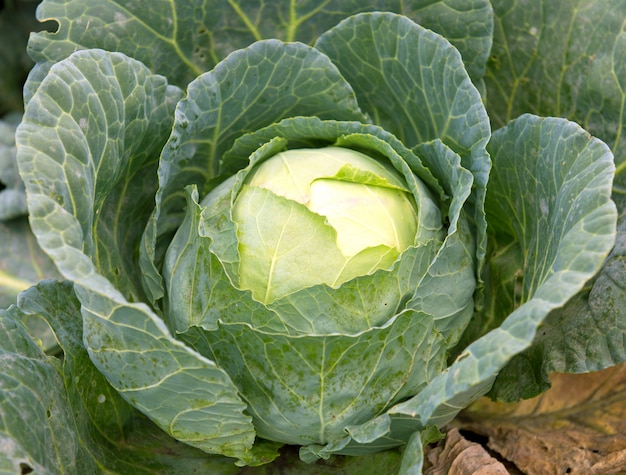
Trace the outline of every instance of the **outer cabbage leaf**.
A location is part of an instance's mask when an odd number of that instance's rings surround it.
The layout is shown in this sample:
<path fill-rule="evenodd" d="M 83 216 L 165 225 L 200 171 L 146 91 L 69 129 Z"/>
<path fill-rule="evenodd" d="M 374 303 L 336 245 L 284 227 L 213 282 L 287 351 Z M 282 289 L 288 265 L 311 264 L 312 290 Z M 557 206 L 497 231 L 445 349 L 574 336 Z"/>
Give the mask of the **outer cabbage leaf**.
<path fill-rule="evenodd" d="M 3 415 L 0 424 L 0 435 L 3 451 L 0 455 L 0 469 L 10 473 L 65 473 L 75 475 L 87 473 L 130 473 L 143 474 L 206 471 L 227 474 L 237 472 L 231 459 L 209 455 L 178 442 L 168 436 L 120 397 L 92 363 L 82 342 L 82 320 L 79 303 L 69 282 L 44 281 L 20 295 L 18 306 L 0 312 L 0 324 L 3 336 L 0 353 L 3 362 L 2 385 Z M 50 324 L 63 352 L 63 358 L 46 356 L 28 334 L 22 322 L 29 317 L 43 319 Z"/>
<path fill-rule="evenodd" d="M 483 76 L 491 45 L 493 26 L 493 14 L 488 0 L 446 0 L 433 3 L 428 0 L 397 1 L 379 0 L 304 1 L 298 2 L 222 0 L 203 0 L 183 1 L 177 0 L 141 1 L 130 4 L 116 0 L 92 0 L 87 4 L 80 0 L 44 0 L 37 12 L 39 20 L 54 19 L 60 24 L 57 33 L 37 33 L 29 40 L 29 53 L 44 70 L 46 64 L 60 61 L 78 49 L 95 48 L 121 52 L 143 62 L 154 72 L 165 75 L 171 83 L 184 87 L 202 72 L 209 70 L 230 53 L 261 39 L 274 38 L 289 42 L 298 41 L 310 44 L 322 33 L 350 15 L 365 11 L 386 10 L 402 14 L 449 38 L 462 53 L 471 76 L 477 80 Z"/>
<path fill-rule="evenodd" d="M 555 0 L 524 4 L 511 0 L 493 0 L 495 16 L 494 45 L 485 80 L 488 92 L 488 107 L 494 127 L 499 127 L 521 114 L 527 112 L 543 116 L 562 116 L 581 124 L 588 132 L 606 142 L 613 152 L 618 169 L 617 183 L 623 191 L 626 183 L 623 170 L 626 165 L 626 122 L 624 118 L 626 103 L 626 31 L 624 25 L 626 14 L 626 4 L 619 0 L 585 2 L 577 1 L 565 3 Z"/>
<path fill-rule="evenodd" d="M 0 458 L 0 469 L 5 473 L 20 473 L 24 469 L 36 470 L 49 474 L 55 465 L 71 467 L 75 463 L 77 438 L 70 428 L 71 413 L 65 404 L 60 360 L 48 359 L 36 342 L 29 337 L 25 326 L 20 322 L 22 315 L 14 306 L 10 310 L 0 310 L 0 330 L 3 336 L 0 348 L 0 359 L 3 369 L 0 379 L 1 394 L 3 403 L 0 421 L 0 443 L 3 448 Z M 56 445 L 65 447 L 65 451 L 56 451 Z"/>
<path fill-rule="evenodd" d="M 616 209 L 610 198 L 614 166 L 611 153 L 604 143 L 592 138 L 577 125 L 562 119 L 543 119 L 527 114 L 493 135 L 489 149 L 495 162 L 488 200 L 497 231 L 508 234 L 508 244 L 516 247 L 524 259 L 525 267 L 520 270 L 520 300 L 500 326 L 469 345 L 448 369 L 433 379 L 427 387 L 413 398 L 392 408 L 385 414 L 367 423 L 349 430 L 351 437 L 327 446 L 303 448 L 303 457 L 310 460 L 336 452 L 357 454 L 375 447 L 382 449 L 398 440 L 407 440 L 412 432 L 425 430 L 429 425 L 440 426 L 452 420 L 459 411 L 489 391 L 498 374 L 514 356 L 532 345 L 539 327 L 551 311 L 562 306 L 583 287 L 586 281 L 598 271 L 615 241 Z"/>
<path fill-rule="evenodd" d="M 622 209 L 618 223 L 616 243 L 602 269 L 586 287 L 560 311 L 550 314 L 542 331 L 538 335 L 535 342 L 536 355 L 542 358 L 542 365 L 532 365 L 536 368 L 541 368 L 541 377 L 535 380 L 541 384 L 545 380 L 543 376 L 552 371 L 580 373 L 599 370 L 626 361 L 626 348 L 623 335 L 626 331 L 623 310 L 626 306 L 626 213 L 623 202 L 617 201 L 618 209 Z"/>
<path fill-rule="evenodd" d="M 173 338 L 161 321 L 146 304 L 129 302 L 120 291 L 135 299 L 139 293 L 133 283 L 137 277 L 135 256 L 156 184 L 149 175 L 156 172 L 156 159 L 171 127 L 174 103 L 181 96 L 178 89 L 168 85 L 163 77 L 151 75 L 145 66 L 120 54 L 89 50 L 76 53 L 53 67 L 29 103 L 17 134 L 19 166 L 27 190 L 31 223 L 40 244 L 55 262 L 63 276 L 73 281 L 82 307 L 85 340 L 90 357 L 119 393 L 174 437 L 209 452 L 222 453 L 252 461 L 256 456 L 249 453 L 255 435 L 249 417 L 242 412 L 245 407 L 228 376 L 211 362 Z M 210 439 L 203 432 L 209 426 Z"/>
<path fill-rule="evenodd" d="M 359 424 L 375 416 L 391 401 L 398 401 L 417 392 L 445 367 L 445 344 L 439 334 L 433 330 L 433 320 L 429 315 L 407 310 L 383 328 L 376 328 L 358 335 L 347 336 L 338 334 L 293 336 L 253 331 L 244 324 L 223 324 L 214 332 L 199 331 L 193 327 L 183 338 L 197 349 L 209 346 L 217 361 L 232 375 L 248 405 L 260 436 L 293 444 L 305 445 L 343 438 L 345 425 Z"/>
<path fill-rule="evenodd" d="M 494 273 L 487 309 L 489 324 L 495 325 L 516 307 L 538 294 L 543 277 L 553 271 L 568 254 L 576 259 L 570 271 L 578 270 L 591 279 L 598 259 L 606 254 L 606 248 L 615 241 L 616 205 L 598 192 L 591 197 L 594 191 L 612 184 L 612 155 L 606 145 L 567 121 L 547 120 L 535 127 L 542 133 L 535 132 L 531 137 L 530 153 L 539 153 L 546 148 L 555 150 L 554 164 L 539 159 L 531 163 L 537 176 L 555 176 L 552 182 L 528 190 L 517 198 L 510 194 L 506 196 L 500 191 L 515 182 L 523 183 L 523 168 L 514 172 L 494 174 L 491 182 L 497 187 L 492 200 L 488 200 L 488 214 L 493 225 L 494 256 L 488 270 Z M 603 273 L 598 274 L 599 286 L 594 292 L 605 289 L 601 304 L 596 297 L 594 308 L 583 312 L 580 305 L 588 291 L 578 294 L 562 308 L 556 307 L 546 319 L 531 348 L 515 357 L 500 374 L 491 393 L 492 397 L 511 401 L 534 396 L 549 387 L 548 373 L 553 370 L 570 372 L 597 370 L 624 360 L 623 328 L 614 305 L 623 298 L 619 256 L 623 251 L 623 232 L 619 237 Z M 513 135 L 517 131 L 512 128 L 493 152 L 503 156 L 516 140 Z M 558 284 L 559 292 L 568 291 L 574 283 L 566 273 L 564 281 Z M 503 221 L 502 216 L 513 211 L 503 206 L 505 200 L 517 210 L 513 219 Z M 543 243 L 553 241 L 557 235 L 561 240 L 561 248 L 553 251 Z M 559 186 L 579 195 L 574 199 L 557 192 Z M 606 284 L 611 275 L 618 285 L 609 293 Z M 540 120 L 523 115 L 518 124 Z M 560 209 L 569 210 L 569 215 L 552 217 Z M 597 205 L 595 211 L 583 206 L 581 202 Z M 535 230 L 528 222 L 534 219 L 538 224 Z M 524 206 L 517 206 L 516 199 L 524 202 Z M 519 133 L 527 132 L 518 126 Z M 556 295 L 557 287 L 550 291 Z M 554 232 L 566 226 L 564 231 Z"/>

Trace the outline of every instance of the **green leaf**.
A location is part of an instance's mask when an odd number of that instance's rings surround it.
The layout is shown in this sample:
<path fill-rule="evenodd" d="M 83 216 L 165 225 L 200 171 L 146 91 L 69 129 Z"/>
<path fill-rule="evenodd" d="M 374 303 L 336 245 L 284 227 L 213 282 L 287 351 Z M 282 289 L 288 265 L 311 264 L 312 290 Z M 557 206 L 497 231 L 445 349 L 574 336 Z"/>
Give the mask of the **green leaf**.
<path fill-rule="evenodd" d="M 593 135 L 605 141 L 613 151 L 620 171 L 626 166 L 626 149 L 624 112 L 626 105 L 626 36 L 625 24 L 626 4 L 620 0 L 563 2 L 552 0 L 528 4 L 510 0 L 493 0 L 495 16 L 494 45 L 486 77 L 489 113 L 495 128 L 526 112 L 544 116 L 561 116 L 579 123 Z M 625 180 L 621 177 L 617 179 L 623 189 Z"/>
<path fill-rule="evenodd" d="M 549 375 L 553 372 L 570 373 L 584 373 L 601 370 L 620 363 L 626 360 L 626 349 L 623 343 L 626 330 L 623 317 L 623 310 L 626 306 L 626 223 L 623 210 L 618 224 L 616 243 L 599 273 L 574 297 L 562 308 L 553 310 L 546 318 L 530 349 L 518 355 L 498 377 L 499 387 L 510 388 L 506 391 L 496 388 L 493 396 L 509 399 L 529 398 L 536 395 L 550 387 Z"/>
<path fill-rule="evenodd" d="M 122 55 L 96 51 L 81 51 L 54 66 L 29 103 L 17 135 L 19 163 L 28 194 L 31 223 L 40 244 L 53 259 L 64 277 L 73 281 L 82 306 L 85 341 L 91 358 L 117 391 L 173 437 L 212 453 L 223 453 L 252 462 L 257 457 L 248 453 L 254 437 L 250 418 L 242 413 L 245 407 L 226 373 L 173 338 L 161 320 L 144 304 L 127 302 L 119 289 L 132 296 L 133 258 L 154 188 L 145 175 L 155 169 L 157 153 L 171 125 L 172 103 L 181 95 L 178 90 L 167 85 L 162 77 L 151 75 L 143 65 Z M 59 166 L 65 166 L 67 181 L 57 181 Z"/>
<path fill-rule="evenodd" d="M 374 123 L 395 134 L 408 147 L 438 138 L 462 155 L 466 155 L 472 150 L 483 149 L 489 136 L 488 120 L 479 95 L 469 78 L 457 50 L 441 36 L 425 29 L 403 16 L 386 13 L 373 13 L 353 16 L 320 37 L 316 43 L 316 48 L 328 55 L 355 90 L 361 106 L 371 117 Z"/>
<path fill-rule="evenodd" d="M 33 231 L 39 235 L 40 243 L 52 257 L 62 273 L 85 271 L 84 257 L 68 255 L 67 250 L 57 242 L 41 242 L 41 235 L 57 229 L 64 233 L 66 242 L 89 256 L 99 273 L 107 277 L 130 298 L 137 299 L 143 294 L 141 279 L 134 264 L 141 234 L 153 206 L 158 156 L 170 130 L 174 105 L 181 95 L 180 89 L 167 85 L 163 77 L 151 75 L 143 65 L 120 54 L 111 54 L 98 50 L 78 52 L 65 61 L 53 67 L 33 98 L 17 133 L 19 167 L 29 194 Z M 76 216 L 72 223 L 57 220 L 63 207 Z M 61 167 L 65 167 L 64 182 L 57 184 Z"/>
<path fill-rule="evenodd" d="M 289 42 L 298 41 L 310 44 L 321 34 L 348 16 L 364 11 L 387 10 L 403 14 L 448 37 L 463 54 L 471 74 L 477 81 L 483 75 L 491 44 L 493 17 L 488 0 L 447 0 L 434 3 L 428 0 L 416 0 L 405 2 L 373 0 L 311 1 L 298 2 L 223 0 L 161 0 L 157 2 L 137 2 L 129 4 L 115 0 L 93 0 L 86 4 L 81 0 L 44 0 L 38 11 L 38 19 L 55 19 L 59 25 L 57 33 L 38 33 L 29 40 L 29 52 L 37 63 L 58 62 L 78 49 L 93 48 L 122 52 L 143 62 L 154 72 L 165 75 L 171 83 L 183 87 L 202 72 L 210 70 L 232 51 L 246 47 L 255 41 L 273 38 Z"/>
<path fill-rule="evenodd" d="M 445 366 L 445 341 L 433 328 L 433 319 L 428 315 L 407 309 L 386 324 L 355 335 L 283 335 L 256 330 L 245 324 L 220 324 L 217 330 L 208 332 L 193 326 L 183 337 L 191 346 L 211 352 L 220 366 L 226 369 L 241 390 L 260 436 L 273 440 L 300 445 L 329 442 L 344 438 L 345 427 L 367 421 L 390 405 L 418 391 Z"/>
<path fill-rule="evenodd" d="M 63 473 L 79 475 L 86 473 L 133 473 L 142 474 L 202 471 L 222 473 L 235 473 L 236 468 L 229 459 L 209 455 L 173 440 L 124 401 L 113 389 L 92 363 L 82 343 L 82 324 L 79 305 L 70 283 L 43 282 L 20 295 L 19 306 L 0 312 L 0 326 L 3 336 L 0 346 L 0 357 L 3 361 L 1 410 L 0 435 L 5 450 L 0 455 L 0 469 L 7 469 L 7 473 L 25 473 L 31 470 L 37 473 Z M 30 317 L 43 319 L 50 324 L 63 352 L 63 359 L 45 356 L 27 333 L 21 322 Z"/>
<path fill-rule="evenodd" d="M 173 132 L 163 151 L 159 171 L 159 189 L 156 196 L 157 206 L 143 243 L 143 271 L 155 281 L 164 249 L 155 249 L 157 242 L 169 243 L 171 235 L 181 222 L 185 200 L 184 187 L 196 183 L 201 191 L 208 181 L 216 177 L 222 154 L 231 147 L 235 139 L 241 135 L 269 125 L 286 117 L 302 115 L 341 120 L 366 120 L 360 111 L 352 90 L 329 60 L 315 49 L 298 43 L 287 44 L 276 40 L 267 40 L 255 44 L 244 50 L 237 51 L 217 65 L 215 69 L 199 77 L 189 85 L 187 96 L 178 106 Z M 159 297 L 159 286 L 153 286 L 154 299 Z"/>
<path fill-rule="evenodd" d="M 399 475 L 421 475 L 422 473 L 424 453 L 424 444 L 422 440 L 422 435 L 420 432 L 416 432 L 411 435 L 407 442 L 399 472 Z"/>
<path fill-rule="evenodd" d="M 613 152 L 617 166 L 614 186 L 615 198 L 623 215 L 625 182 L 626 152 L 624 111 L 626 106 L 626 35 L 625 31 L 626 5 L 619 1 L 561 3 L 555 0 L 525 6 L 509 0 L 493 1 L 496 21 L 493 51 L 486 78 L 489 99 L 487 103 L 492 121 L 497 126 L 526 111 L 541 115 L 566 117 L 580 124 L 589 132 L 605 141 Z M 593 281 L 563 309 L 552 312 L 537 337 L 535 345 L 521 356 L 500 376 L 503 386 L 518 387 L 517 393 L 500 394 L 507 399 L 534 395 L 548 386 L 547 370 L 576 371 L 601 367 L 622 360 L 621 326 L 615 318 L 615 309 L 626 296 L 625 274 L 621 271 L 621 245 L 618 237 L 617 246 L 597 280 Z M 519 268 L 522 256 L 514 247 L 505 248 L 506 242 L 500 237 L 498 257 L 492 261 L 490 272 L 494 281 L 509 279 L 509 289 L 515 285 L 515 269 Z M 497 308 L 489 325 L 497 325 L 503 316 Z M 499 296 L 509 301 L 509 307 L 515 304 L 515 292 Z"/>
<path fill-rule="evenodd" d="M 4 473 L 21 473 L 23 469 L 39 470 L 43 473 L 48 473 L 56 466 L 72 464 L 73 452 L 76 441 L 67 423 L 69 415 L 63 399 L 63 383 L 60 373 L 60 364 L 58 360 L 49 360 L 33 340 L 28 335 L 25 327 L 19 323 L 21 316 L 17 308 L 13 307 L 8 311 L 0 310 L 0 331 L 3 335 L 0 351 L 3 369 L 0 375 L 2 403 L 2 417 L 0 421 L 0 438 L 3 448 L 0 458 L 0 467 Z M 55 450 L 55 446 L 62 446 L 67 449 L 63 451 Z"/>
<path fill-rule="evenodd" d="M 615 241 L 616 219 L 615 204 L 609 199 L 614 167 L 611 153 L 603 142 L 592 138 L 577 125 L 562 119 L 542 119 L 525 115 L 495 135 L 491 145 L 491 154 L 500 166 L 494 170 L 490 184 L 493 190 L 487 201 L 489 221 L 493 223 L 494 242 L 503 246 L 509 256 L 513 255 L 504 268 L 504 273 L 508 278 L 492 285 L 492 293 L 487 305 L 493 322 L 501 321 L 510 311 L 516 313 L 530 303 L 544 301 L 546 312 L 556 311 L 572 298 L 599 269 Z M 528 354 L 516 357 L 500 376 L 491 394 L 495 397 L 511 400 L 534 395 L 540 390 L 528 381 L 547 366 L 547 361 L 528 361 Z M 556 348 L 565 335 L 561 334 L 550 344 Z M 584 326 L 583 314 L 572 321 Z M 521 137 L 525 140 L 525 147 L 519 146 Z M 511 371 L 515 371 L 515 378 L 510 378 Z M 520 152 L 510 154 L 514 147 Z M 575 367 L 577 363 L 573 361 L 568 366 Z M 530 352 L 538 351 L 536 346 Z"/>
<path fill-rule="evenodd" d="M 404 15 L 426 28 L 431 30 L 441 35 L 453 44 L 456 49 L 460 52 L 469 75 L 476 84 L 481 83 L 484 75 L 492 43 L 494 21 L 491 3 L 485 0 L 446 0 L 435 2 L 424 0 L 401 1 L 401 7 L 397 9 L 391 6 L 392 2 L 378 2 L 384 4 L 386 8 L 377 8 L 377 10 L 386 10 Z"/>

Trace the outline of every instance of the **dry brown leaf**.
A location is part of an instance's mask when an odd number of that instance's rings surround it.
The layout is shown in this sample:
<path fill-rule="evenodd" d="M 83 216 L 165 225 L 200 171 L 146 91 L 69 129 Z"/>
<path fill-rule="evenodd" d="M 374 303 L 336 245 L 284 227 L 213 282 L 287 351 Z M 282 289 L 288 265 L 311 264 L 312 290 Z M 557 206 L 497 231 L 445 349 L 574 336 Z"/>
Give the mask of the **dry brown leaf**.
<path fill-rule="evenodd" d="M 428 451 L 424 475 L 510 475 L 502 463 L 492 457 L 481 445 L 469 441 L 462 436 L 457 429 L 452 428 L 447 433 L 444 441 Z"/>
<path fill-rule="evenodd" d="M 626 474 L 626 365 L 622 364 L 602 371 L 582 375 L 554 374 L 551 379 L 553 387 L 541 396 L 514 404 L 495 403 L 487 399 L 482 399 L 462 413 L 456 424 L 461 430 L 471 431 L 488 438 L 488 448 L 512 463 L 524 474 L 531 475 L 565 474 L 596 475 Z"/>

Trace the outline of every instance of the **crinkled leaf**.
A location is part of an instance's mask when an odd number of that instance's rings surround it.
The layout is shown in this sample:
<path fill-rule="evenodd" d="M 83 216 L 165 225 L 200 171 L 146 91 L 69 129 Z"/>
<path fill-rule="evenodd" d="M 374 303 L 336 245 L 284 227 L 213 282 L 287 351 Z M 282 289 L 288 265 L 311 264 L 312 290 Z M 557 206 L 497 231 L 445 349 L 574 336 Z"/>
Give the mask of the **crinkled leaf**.
<path fill-rule="evenodd" d="M 19 306 L 0 312 L 0 324 L 3 336 L 0 353 L 3 364 L 2 381 L 2 415 L 0 429 L 3 450 L 0 456 L 0 468 L 9 473 L 25 473 L 32 469 L 36 473 L 63 473 L 79 475 L 86 473 L 135 473 L 139 474 L 192 472 L 197 470 L 224 473 L 235 473 L 236 468 L 229 459 L 207 455 L 172 439 L 125 402 L 108 383 L 91 361 L 82 343 L 82 324 L 79 303 L 73 292 L 71 284 L 46 281 L 20 295 Z M 63 352 L 63 359 L 45 356 L 26 332 L 22 322 L 29 317 L 43 319 L 50 324 Z"/>
<path fill-rule="evenodd" d="M 182 92 L 167 83 L 163 77 L 152 75 L 143 65 L 120 54 L 112 54 L 97 50 L 82 51 L 52 68 L 39 90 L 18 129 L 17 140 L 20 146 L 19 167 L 28 189 L 30 211 L 36 210 L 33 228 L 39 236 L 40 244 L 49 252 L 54 249 L 53 257 L 63 273 L 80 268 L 82 258 L 71 258 L 64 247 L 52 236 L 52 241 L 41 242 L 42 235 L 57 229 L 64 234 L 66 241 L 92 258 L 98 272 L 110 279 L 127 296 L 136 299 L 142 295 L 140 276 L 135 265 L 140 236 L 154 204 L 157 160 L 173 121 L 173 109 Z M 59 223 L 61 206 L 77 218 L 65 226 Z"/>
<path fill-rule="evenodd" d="M 181 93 L 165 84 L 164 78 L 151 75 L 143 65 L 122 55 L 96 51 L 83 51 L 54 66 L 29 103 L 17 135 L 20 169 L 27 188 L 31 221 L 40 244 L 53 259 L 64 277 L 73 281 L 82 306 L 85 338 L 91 358 L 117 391 L 169 433 L 178 439 L 212 453 L 223 453 L 250 461 L 257 456 L 248 453 L 254 437 L 250 418 L 242 413 L 245 407 L 226 373 L 173 338 L 161 320 L 145 304 L 127 302 L 120 290 L 132 296 L 129 276 L 120 270 L 133 267 L 133 255 L 139 240 L 138 232 L 155 189 L 145 175 L 150 170 L 155 171 L 155 152 L 166 137 L 171 121 L 172 103 Z M 59 166 L 65 166 L 67 180 L 58 180 Z M 100 271 L 115 281 L 115 286 Z M 90 108 L 100 113 L 88 113 Z"/>
<path fill-rule="evenodd" d="M 494 42 L 486 78 L 490 117 L 495 127 L 503 126 L 510 120 L 525 112 L 546 116 L 562 116 L 579 123 L 593 135 L 605 141 L 613 151 L 620 171 L 626 162 L 626 150 L 624 113 L 626 105 L 626 34 L 624 22 L 626 15 L 626 4 L 620 0 L 563 2 L 552 0 L 542 2 L 524 3 L 513 0 L 493 0 L 495 19 Z M 626 179 L 619 177 L 618 181 L 623 188 Z"/>
<path fill-rule="evenodd" d="M 479 281 L 476 269 L 480 266 L 482 253 L 480 243 L 485 241 L 484 235 L 472 233 L 484 231 L 482 227 L 472 228 L 467 220 L 471 213 L 468 209 L 472 191 L 475 183 L 470 172 L 461 166 L 461 157 L 438 140 L 421 144 L 414 149 L 444 185 L 445 192 L 453 199 L 446 203 L 447 236 L 443 246 L 439 250 L 433 263 L 408 305 L 436 316 L 436 327 L 449 341 L 451 346 L 456 343 L 465 329 L 473 311 L 480 288 L 474 283 Z"/>
<path fill-rule="evenodd" d="M 218 363 L 230 373 L 248 404 L 260 437 L 301 445 L 342 439 L 345 433 L 344 427 L 366 421 L 393 403 L 415 393 L 445 366 L 445 341 L 433 328 L 433 320 L 428 315 L 406 310 L 386 325 L 351 336 L 335 334 L 290 336 L 259 331 L 244 324 L 220 324 L 216 331 L 207 332 L 197 328 L 190 328 L 183 338 L 202 352 L 210 351 Z"/>
<path fill-rule="evenodd" d="M 222 154 L 231 147 L 235 139 L 243 134 L 269 125 L 286 117 L 302 115 L 341 120 L 364 120 L 352 90 L 329 60 L 315 49 L 298 43 L 287 44 L 276 40 L 267 40 L 255 44 L 244 50 L 237 51 L 216 66 L 214 70 L 202 75 L 189 85 L 187 98 L 178 105 L 173 132 L 163 151 L 159 171 L 159 189 L 156 196 L 157 208 L 144 237 L 142 265 L 147 276 L 147 287 L 155 298 L 161 297 L 157 274 L 164 249 L 155 249 L 156 244 L 171 239 L 171 234 L 181 222 L 184 204 L 184 186 L 197 183 L 201 191 L 209 180 L 216 177 Z"/>
<path fill-rule="evenodd" d="M 161 0 L 157 2 L 135 2 L 131 4 L 117 0 L 91 0 L 87 5 L 81 0 L 44 0 L 38 11 L 38 19 L 55 19 L 59 25 L 57 33 L 40 33 L 32 37 L 29 43 L 29 52 L 37 63 L 58 62 L 80 48 L 96 48 L 122 52 L 143 62 L 154 72 L 167 76 L 171 83 L 184 86 L 200 73 L 211 69 L 232 51 L 246 47 L 254 41 L 271 38 L 312 43 L 319 35 L 347 17 L 362 11 L 387 10 L 403 14 L 448 37 L 463 54 L 471 75 L 478 80 L 483 75 L 491 44 L 493 17 L 488 0 L 447 0 L 433 3 L 427 0 L 403 2 L 380 0 L 307 1 L 294 3 L 274 1 L 181 0 Z"/>

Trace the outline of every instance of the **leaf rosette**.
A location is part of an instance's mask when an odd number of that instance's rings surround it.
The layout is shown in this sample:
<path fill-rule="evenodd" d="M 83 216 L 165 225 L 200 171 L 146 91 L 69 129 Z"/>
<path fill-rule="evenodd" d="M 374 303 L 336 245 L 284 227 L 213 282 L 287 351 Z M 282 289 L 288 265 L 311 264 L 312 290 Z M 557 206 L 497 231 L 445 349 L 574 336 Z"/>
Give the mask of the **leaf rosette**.
<path fill-rule="evenodd" d="M 424 108 L 408 109 L 406 120 L 431 124 L 433 139 L 422 143 L 413 130 L 396 117 L 382 128 L 361 111 L 347 71 L 341 69 L 343 51 L 323 53 L 355 27 L 386 25 L 405 30 L 414 41 L 433 41 L 440 55 L 458 63 L 459 69 L 446 71 L 457 81 L 465 81 L 466 104 L 475 108 L 481 99 L 462 68 L 458 54 L 446 41 L 398 15 L 381 14 L 355 17 L 320 38 L 316 47 L 267 39 L 235 53 L 190 84 L 186 99 L 179 105 L 174 131 L 160 164 L 162 177 L 173 169 L 181 172 L 162 181 L 160 191 L 186 182 L 186 213 L 182 219 L 183 206 L 166 202 L 172 194 L 165 190 L 152 221 L 159 242 L 160 221 L 182 220 L 163 260 L 164 288 L 164 314 L 173 332 L 191 347 L 212 360 L 230 376 L 246 404 L 258 436 L 283 443 L 305 445 L 341 441 L 346 435 L 346 427 L 364 423 L 417 392 L 446 367 L 446 357 L 472 316 L 480 249 L 485 218 L 473 221 L 482 211 L 481 197 L 470 203 L 474 178 L 459 154 L 442 141 L 452 142 L 451 137 L 441 136 Z M 398 228 L 416 222 L 406 245 L 385 262 L 378 246 L 368 246 L 348 264 L 361 260 L 348 279 L 323 278 L 335 265 L 335 247 L 323 245 L 340 239 L 329 217 L 283 197 L 286 187 L 275 183 L 276 194 L 250 183 L 263 165 L 287 152 L 302 151 L 325 153 L 338 149 L 375 157 L 377 166 L 393 170 L 394 179 L 414 204 L 414 210 L 403 210 Z M 327 180 L 361 185 L 391 179 L 349 162 L 333 169 L 327 156 L 310 165 Z M 484 146 L 459 150 L 468 163 L 484 161 L 478 169 L 489 169 Z M 236 129 L 252 131 L 227 139 L 228 119 L 214 122 L 225 114 L 247 122 Z M 191 160 L 197 168 L 213 169 L 216 180 L 187 175 Z M 279 281 L 275 290 L 268 284 L 257 291 L 248 274 L 262 274 L 266 280 Z M 300 158 L 286 165 L 288 180 L 305 167 Z M 255 110 L 269 106 L 276 118 L 261 123 Z M 442 296 L 442 277 L 457 284 Z M 322 65 L 322 77 L 314 81 L 301 72 L 307 68 L 318 76 Z M 245 206 L 251 221 L 242 222 L 240 209 Z M 415 143 L 420 142 L 429 163 L 425 164 Z M 333 201 L 326 188 L 317 200 Z M 276 58 L 272 68 L 261 68 L 268 58 Z M 284 172 L 273 167 L 266 181 Z M 296 57 L 301 65 L 282 71 Z M 201 144 L 186 156 L 186 144 Z M 230 80 L 230 76 L 245 76 L 241 84 Z M 311 282 L 298 284 L 301 273 Z M 218 136 L 217 143 L 209 144 L 206 138 Z M 371 269 L 371 259 L 384 261 Z M 359 228 L 359 240 L 364 240 L 365 231 Z M 389 229 L 389 223 L 371 225 Z"/>
<path fill-rule="evenodd" d="M 17 132 L 19 166 L 27 192 L 31 224 L 40 244 L 66 279 L 72 281 L 82 314 L 83 341 L 90 359 L 116 392 L 174 438 L 207 452 L 236 458 L 239 464 L 261 464 L 275 459 L 280 444 L 297 444 L 304 462 L 339 454 L 357 455 L 409 444 L 402 470 L 421 466 L 421 447 L 435 428 L 451 420 L 461 409 L 489 391 L 502 367 L 530 345 L 546 313 L 564 304 L 597 271 L 615 239 L 615 210 L 609 197 L 614 165 L 605 146 L 568 121 L 525 116 L 493 137 L 481 95 L 472 82 L 459 52 L 445 38 L 398 14 L 363 13 L 349 17 L 310 44 L 264 39 L 231 53 L 182 90 L 129 56 L 96 49 L 80 50 L 32 75 L 24 119 Z M 327 242 L 340 243 L 334 215 L 319 213 L 253 185 L 259 169 L 284 152 L 338 150 L 368 155 L 385 173 L 347 163 L 314 179 L 387 189 L 404 197 L 401 246 L 370 244 L 352 254 L 357 262 L 342 278 L 323 278 L 339 249 L 300 243 L 319 233 Z M 493 278 L 501 255 L 516 274 L 518 260 L 526 259 L 523 294 L 496 330 L 459 344 L 471 322 L 498 293 L 511 290 L 508 280 L 484 293 L 484 277 Z M 502 164 L 493 187 L 490 213 L 500 221 L 493 229 L 506 235 L 505 249 L 487 257 L 486 194 L 491 162 L 487 148 Z M 254 275 L 271 266 L 285 266 L 284 291 L 270 284 L 258 290 Z M 508 221 L 519 209 L 543 212 L 544 226 Z M 515 181 L 511 159 L 525 160 L 531 169 L 528 181 Z M 273 242 L 285 229 L 280 214 L 289 215 L 291 232 L 278 253 Z M 527 251 L 541 240 L 545 229 L 551 230 L 546 254 Z M 293 261 L 304 261 L 304 280 L 295 278 Z M 327 188 L 319 197 L 330 207 L 337 205 Z M 510 197 L 522 189 L 528 195 L 521 201 Z M 572 171 L 561 160 L 571 157 Z"/>

